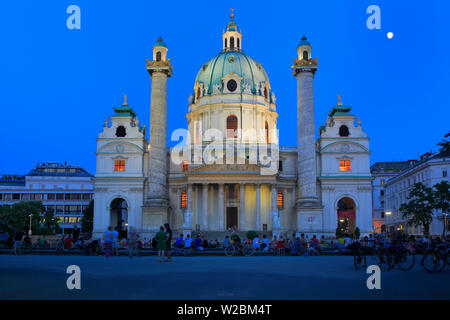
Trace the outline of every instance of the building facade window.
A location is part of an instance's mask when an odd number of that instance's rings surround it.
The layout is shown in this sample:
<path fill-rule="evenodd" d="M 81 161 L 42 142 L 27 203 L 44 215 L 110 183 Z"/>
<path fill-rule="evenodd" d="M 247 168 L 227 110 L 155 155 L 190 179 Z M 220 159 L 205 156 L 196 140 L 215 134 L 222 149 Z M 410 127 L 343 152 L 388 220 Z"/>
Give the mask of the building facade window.
<path fill-rule="evenodd" d="M 279 170 L 280 172 L 283 171 L 283 161 L 280 160 L 279 163 Z"/>
<path fill-rule="evenodd" d="M 270 143 L 269 128 L 268 122 L 266 120 L 265 125 L 265 131 L 266 139 L 266 143 Z"/>
<path fill-rule="evenodd" d="M 122 172 L 125 171 L 125 160 L 115 160 L 114 163 L 114 171 L 118 172 Z"/>
<path fill-rule="evenodd" d="M 231 115 L 227 117 L 226 122 L 227 134 L 227 138 L 237 138 L 237 135 L 238 121 L 237 117 L 233 115 Z"/>
<path fill-rule="evenodd" d="M 380 185 L 384 185 L 385 183 L 385 179 L 381 179 L 380 181 Z"/>
<path fill-rule="evenodd" d="M 123 126 L 118 126 L 116 130 L 116 136 L 119 137 L 125 137 L 126 135 L 126 128 Z"/>
<path fill-rule="evenodd" d="M 305 51 L 303 51 L 303 58 L 304 60 L 308 60 L 308 53 L 305 49 Z"/>
<path fill-rule="evenodd" d="M 161 61 L 161 53 L 159 50 L 156 54 L 156 61 Z"/>
<path fill-rule="evenodd" d="M 445 168 L 442 172 L 442 177 L 447 177 L 447 171 Z"/>
<path fill-rule="evenodd" d="M 189 161 L 185 160 L 183 162 L 183 171 L 187 171 L 188 169 L 188 162 Z"/>
<path fill-rule="evenodd" d="M 340 171 L 351 171 L 351 161 L 349 160 L 340 160 L 340 168 L 339 166 Z"/>
<path fill-rule="evenodd" d="M 277 196 L 277 207 L 280 208 L 284 208 L 284 196 L 282 191 L 278 191 Z"/>
<path fill-rule="evenodd" d="M 344 137 L 350 136 L 349 135 L 349 130 L 347 126 L 343 125 L 339 128 L 339 136 Z"/>
<path fill-rule="evenodd" d="M 187 193 L 184 189 L 181 193 L 180 205 L 181 209 L 186 209 L 187 207 Z"/>

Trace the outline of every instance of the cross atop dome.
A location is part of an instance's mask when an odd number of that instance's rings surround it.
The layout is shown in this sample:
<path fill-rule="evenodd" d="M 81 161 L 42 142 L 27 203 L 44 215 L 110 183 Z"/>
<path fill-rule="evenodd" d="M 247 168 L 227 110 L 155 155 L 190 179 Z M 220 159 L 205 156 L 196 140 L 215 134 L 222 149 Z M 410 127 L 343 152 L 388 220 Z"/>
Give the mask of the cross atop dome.
<path fill-rule="evenodd" d="M 227 31 L 222 35 L 223 41 L 223 50 L 226 51 L 241 51 L 241 43 L 242 37 L 241 33 L 238 32 L 238 29 L 236 24 L 234 20 L 234 10 L 235 9 L 231 8 L 230 21 L 227 26 Z"/>

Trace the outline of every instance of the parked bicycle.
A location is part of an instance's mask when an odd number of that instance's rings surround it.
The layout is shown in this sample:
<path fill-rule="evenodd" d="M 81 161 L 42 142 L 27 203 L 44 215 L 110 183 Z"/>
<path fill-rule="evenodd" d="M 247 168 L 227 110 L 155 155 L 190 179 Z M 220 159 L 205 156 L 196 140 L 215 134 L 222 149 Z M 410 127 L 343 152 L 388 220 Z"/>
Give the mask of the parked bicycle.
<path fill-rule="evenodd" d="M 392 270 L 397 265 L 401 271 L 408 271 L 414 266 L 415 262 L 415 257 L 414 253 L 409 250 L 402 245 L 397 247 L 391 246 L 386 247 L 378 246 L 372 256 L 375 261 L 380 267 L 381 270 L 383 267 L 388 271 Z"/>
<path fill-rule="evenodd" d="M 445 265 L 449 263 L 448 257 L 449 253 L 449 249 L 446 249 L 442 246 L 436 246 L 427 250 L 426 250 L 422 258 L 421 263 L 425 270 L 432 273 L 436 273 L 440 272 L 444 269 Z"/>
<path fill-rule="evenodd" d="M 255 250 L 251 244 L 247 243 L 241 244 L 243 243 L 235 243 L 231 244 L 225 248 L 225 252 L 226 256 L 232 256 L 238 254 L 242 254 L 245 256 L 249 256 L 253 255 Z"/>

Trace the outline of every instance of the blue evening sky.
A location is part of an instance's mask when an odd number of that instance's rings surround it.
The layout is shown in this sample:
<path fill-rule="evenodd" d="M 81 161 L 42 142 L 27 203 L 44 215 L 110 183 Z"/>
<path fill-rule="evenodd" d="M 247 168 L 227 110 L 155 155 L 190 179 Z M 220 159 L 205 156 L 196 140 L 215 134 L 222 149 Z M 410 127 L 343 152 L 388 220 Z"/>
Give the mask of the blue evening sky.
<path fill-rule="evenodd" d="M 382 1 L 378 0 L 328 1 L 107 1 L 92 0 L 49 1 L 17 1 L 3 2 L 0 11 L 0 24 L 2 47 L 0 55 L 0 91 L 2 114 L 0 173 L 26 173 L 38 162 L 65 162 L 80 165 L 95 173 L 96 138 L 101 130 L 105 117 L 113 114 L 112 108 L 121 104 L 124 93 L 128 94 L 128 101 L 137 113 L 140 121 L 149 126 L 150 78 L 146 70 L 146 58 L 151 58 L 153 45 L 160 34 L 164 39 L 175 71 L 168 85 L 168 137 L 175 128 L 185 128 L 188 97 L 192 90 L 197 72 L 203 64 L 222 49 L 221 34 L 229 20 L 230 7 L 235 8 L 235 20 L 243 34 L 242 46 L 246 53 L 261 63 L 267 72 L 277 99 L 281 146 L 296 146 L 296 82 L 290 71 L 300 38 L 305 34 L 313 47 L 313 57 L 319 57 L 319 68 L 315 78 L 315 105 L 316 131 L 336 102 L 337 93 L 341 93 L 344 104 L 352 106 L 352 113 L 361 117 L 363 127 L 370 138 L 371 162 L 413 159 L 430 150 L 437 151 L 437 144 L 450 128 L 450 49 L 448 20 L 450 1 Z M 81 30 L 69 30 L 66 26 L 66 9 L 71 3 L 81 7 Z M 381 30 L 369 30 L 366 26 L 366 9 L 371 3 L 381 7 Z M 388 31 L 395 33 L 393 39 L 387 39 Z"/>

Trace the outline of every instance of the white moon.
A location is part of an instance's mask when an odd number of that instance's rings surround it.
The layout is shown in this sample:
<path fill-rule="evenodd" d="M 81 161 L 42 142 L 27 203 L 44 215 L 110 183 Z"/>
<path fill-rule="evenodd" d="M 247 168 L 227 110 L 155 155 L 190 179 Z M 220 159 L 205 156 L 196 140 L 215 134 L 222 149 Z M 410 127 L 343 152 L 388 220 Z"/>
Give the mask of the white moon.
<path fill-rule="evenodd" d="M 388 39 L 392 39 L 394 35 L 392 32 L 388 32 L 387 35 Z"/>

